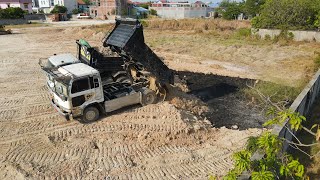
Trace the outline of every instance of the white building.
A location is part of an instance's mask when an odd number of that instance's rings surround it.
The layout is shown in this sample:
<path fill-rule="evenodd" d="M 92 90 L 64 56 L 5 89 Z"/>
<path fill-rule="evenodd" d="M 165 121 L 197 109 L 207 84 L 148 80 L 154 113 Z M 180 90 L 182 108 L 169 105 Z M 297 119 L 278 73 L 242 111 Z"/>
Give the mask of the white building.
<path fill-rule="evenodd" d="M 209 17 L 209 12 L 213 11 L 213 8 L 209 7 L 204 3 L 200 1 L 196 1 L 195 3 L 183 2 L 178 3 L 172 2 L 165 2 L 159 1 L 159 2 L 151 4 L 151 8 L 150 6 L 149 9 L 153 9 L 157 11 L 157 15 L 160 17 L 164 18 L 177 19 L 190 18 Z"/>
<path fill-rule="evenodd" d="M 77 0 L 32 0 L 33 2 L 33 9 L 36 9 L 44 11 L 44 13 L 50 13 L 50 12 L 54 7 L 55 5 L 64 6 L 68 9 L 68 13 L 72 13 L 72 10 L 78 8 Z"/>

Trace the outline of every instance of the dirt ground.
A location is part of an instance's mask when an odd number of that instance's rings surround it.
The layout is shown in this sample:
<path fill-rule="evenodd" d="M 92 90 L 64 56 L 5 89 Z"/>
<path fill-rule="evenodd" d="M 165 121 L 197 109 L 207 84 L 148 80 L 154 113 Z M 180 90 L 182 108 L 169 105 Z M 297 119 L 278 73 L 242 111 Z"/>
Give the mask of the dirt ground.
<path fill-rule="evenodd" d="M 176 107 L 172 101 L 167 101 L 143 107 L 138 106 L 113 113 L 92 124 L 82 124 L 77 121 L 67 121 L 55 112 L 49 102 L 49 97 L 45 84 L 45 78 L 37 63 L 39 58 L 44 58 L 57 53 L 76 52 L 75 40 L 79 38 L 86 38 L 91 44 L 100 44 L 104 33 L 96 33 L 89 29 L 78 27 L 57 27 L 38 27 L 14 30 L 14 35 L 0 36 L 0 98 L 0 179 L 81 179 L 207 179 L 209 175 L 224 176 L 233 165 L 231 158 L 232 153 L 242 148 L 249 136 L 258 136 L 262 130 L 255 128 L 247 128 L 243 130 L 234 130 L 223 127 L 223 122 L 219 121 L 223 113 L 216 116 L 219 127 L 215 127 L 209 121 L 186 113 Z M 253 77 L 263 77 L 251 72 L 254 66 L 264 68 L 255 62 L 252 67 L 249 60 L 244 68 L 233 62 L 221 62 L 212 60 L 199 63 L 194 61 L 190 55 L 182 55 L 177 58 L 179 53 L 173 53 L 159 46 L 156 50 L 165 60 L 171 68 L 178 70 L 209 73 L 213 72 L 219 74 L 236 76 L 237 73 L 248 78 Z M 262 59 L 265 54 L 259 51 L 258 59 Z M 219 103 L 219 99 L 208 102 L 214 104 Z M 147 30 L 146 39 L 153 33 Z M 284 56 L 293 56 L 289 50 Z M 228 51 L 235 51 L 232 46 Z M 302 55 L 310 56 L 303 51 Z M 234 52 L 231 57 L 238 56 Z M 247 105 L 242 103 L 241 108 Z M 227 111 L 227 115 L 233 112 Z M 287 73 L 285 69 L 282 73 Z"/>

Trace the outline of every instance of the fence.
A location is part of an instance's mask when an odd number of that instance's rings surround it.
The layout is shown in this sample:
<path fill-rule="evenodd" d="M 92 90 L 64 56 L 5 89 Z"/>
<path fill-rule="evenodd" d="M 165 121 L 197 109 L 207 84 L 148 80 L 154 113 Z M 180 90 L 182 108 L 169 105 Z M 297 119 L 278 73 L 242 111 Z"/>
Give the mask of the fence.
<path fill-rule="evenodd" d="M 320 42 L 320 32 L 316 31 L 293 31 L 289 30 L 288 32 L 292 33 L 293 35 L 293 40 L 298 41 L 311 41 Z M 268 36 L 273 39 L 274 37 L 279 35 L 281 32 L 281 30 L 275 29 L 252 29 L 252 33 L 255 35 L 257 35 L 264 39 Z"/>
<path fill-rule="evenodd" d="M 295 100 L 290 107 L 290 109 L 296 112 L 299 112 L 301 116 L 302 115 L 306 116 L 308 115 L 313 104 L 318 96 L 320 92 L 320 70 L 318 70 L 318 71 L 311 80 L 308 84 L 302 91 Z M 272 134 L 274 134 L 281 138 L 284 138 L 289 141 L 292 141 L 292 132 L 293 132 L 288 124 L 288 120 L 281 125 L 276 125 L 272 130 Z M 263 158 L 265 154 L 259 152 L 255 152 L 252 157 L 251 160 L 259 160 Z M 246 172 L 245 172 L 237 179 L 241 180 L 245 180 L 250 179 L 250 175 Z M 284 142 L 283 145 L 283 151 L 287 151 L 289 146 L 288 142 Z"/>
<path fill-rule="evenodd" d="M 29 21 L 45 21 L 46 19 L 46 18 L 45 14 L 26 14 L 28 15 L 24 15 L 24 19 L 28 20 Z"/>
<path fill-rule="evenodd" d="M 28 20 L 24 19 L 0 19 L 0 25 L 12 25 L 23 24 L 27 24 L 28 22 Z"/>

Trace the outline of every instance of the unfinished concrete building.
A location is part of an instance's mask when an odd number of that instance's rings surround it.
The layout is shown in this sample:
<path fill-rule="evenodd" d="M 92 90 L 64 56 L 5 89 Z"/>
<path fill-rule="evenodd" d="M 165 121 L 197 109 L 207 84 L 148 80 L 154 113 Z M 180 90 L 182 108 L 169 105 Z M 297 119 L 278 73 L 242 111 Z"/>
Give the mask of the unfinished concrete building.
<path fill-rule="evenodd" d="M 126 15 L 127 13 L 127 1 L 125 0 L 118 0 L 120 1 L 112 0 L 93 0 L 92 3 L 92 4 L 89 9 L 90 15 L 90 16 L 94 18 L 105 19 L 114 19 L 114 16 L 117 15 Z"/>

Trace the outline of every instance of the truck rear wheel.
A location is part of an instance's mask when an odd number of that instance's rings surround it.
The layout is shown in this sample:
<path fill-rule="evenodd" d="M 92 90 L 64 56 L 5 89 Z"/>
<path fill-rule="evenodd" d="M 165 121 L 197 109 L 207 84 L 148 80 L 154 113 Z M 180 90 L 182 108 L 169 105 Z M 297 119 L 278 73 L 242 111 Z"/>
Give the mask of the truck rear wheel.
<path fill-rule="evenodd" d="M 82 122 L 87 123 L 93 122 L 97 120 L 98 120 L 98 119 L 100 115 L 99 110 L 95 107 L 88 107 L 84 110 L 82 118 Z"/>
<path fill-rule="evenodd" d="M 150 104 L 154 104 L 156 102 L 157 98 L 156 93 L 153 91 L 149 89 L 147 89 L 141 93 L 143 94 L 142 96 L 142 100 L 141 104 L 144 106 Z"/>

